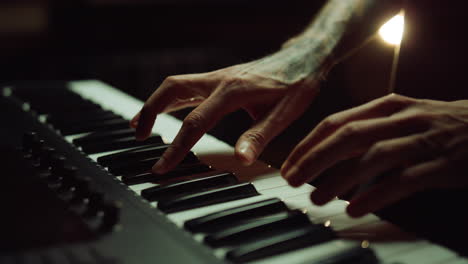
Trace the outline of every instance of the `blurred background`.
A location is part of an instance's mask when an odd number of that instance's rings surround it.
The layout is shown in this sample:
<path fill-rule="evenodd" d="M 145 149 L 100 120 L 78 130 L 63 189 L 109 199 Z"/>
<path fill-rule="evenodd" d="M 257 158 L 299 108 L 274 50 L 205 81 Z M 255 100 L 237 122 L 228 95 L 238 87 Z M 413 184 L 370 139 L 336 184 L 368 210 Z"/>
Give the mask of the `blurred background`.
<path fill-rule="evenodd" d="M 321 0 L 221 0 L 68 0 L 2 0 L 0 4 L 0 83 L 29 80 L 58 80 L 99 79 L 143 100 L 169 75 L 209 71 L 223 67 L 256 59 L 278 50 L 283 42 L 302 31 L 325 1 Z M 383 95 L 387 92 L 394 47 L 377 38 L 333 70 L 327 82 L 323 84 L 321 95 L 304 116 L 274 142 L 269 150 L 265 151 L 264 158 L 278 164 L 288 153 L 290 148 L 326 115 Z M 250 125 L 251 121 L 245 113 L 239 112 L 228 116 L 211 133 L 233 145 L 238 135 Z M 183 111 L 175 114 L 181 118 L 188 111 Z"/>

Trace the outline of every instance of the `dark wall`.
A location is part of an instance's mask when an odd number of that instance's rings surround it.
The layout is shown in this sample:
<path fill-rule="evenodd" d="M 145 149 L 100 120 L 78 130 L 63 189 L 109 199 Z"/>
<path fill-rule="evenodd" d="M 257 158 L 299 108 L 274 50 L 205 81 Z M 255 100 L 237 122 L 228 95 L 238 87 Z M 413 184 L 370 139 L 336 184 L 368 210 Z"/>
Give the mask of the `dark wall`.
<path fill-rule="evenodd" d="M 204 0 L 194 1 L 57 1 L 35 1 L 11 2 L 3 5 L 3 9 L 14 7 L 21 10 L 33 6 L 45 13 L 48 25 L 40 31 L 12 34 L 0 34 L 0 60 L 1 80 L 46 79 L 70 79 L 93 78 L 103 79 L 139 97 L 144 97 L 167 75 L 191 72 L 201 72 L 257 58 L 275 51 L 284 41 L 304 28 L 321 5 L 321 1 L 292 0 L 287 2 L 281 1 L 208 1 Z M 28 20 L 32 16 L 20 12 L 17 20 Z"/>

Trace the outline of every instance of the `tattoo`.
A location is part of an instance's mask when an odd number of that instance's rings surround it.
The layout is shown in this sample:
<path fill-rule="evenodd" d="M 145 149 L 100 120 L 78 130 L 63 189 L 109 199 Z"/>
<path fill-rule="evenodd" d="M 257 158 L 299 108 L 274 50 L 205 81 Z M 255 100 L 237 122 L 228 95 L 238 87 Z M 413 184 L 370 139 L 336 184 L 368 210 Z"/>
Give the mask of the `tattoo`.
<path fill-rule="evenodd" d="M 336 54 L 342 47 L 343 41 L 346 36 L 365 24 L 376 10 L 376 8 L 387 8 L 386 5 L 391 2 L 393 6 L 399 0 L 329 0 L 308 28 L 302 34 L 291 41 L 291 43 L 278 52 L 260 60 L 251 68 L 249 72 L 263 75 L 267 73 L 269 77 L 282 83 L 289 85 L 299 82 L 308 78 L 320 78 L 329 68 L 336 58 L 343 54 Z"/>

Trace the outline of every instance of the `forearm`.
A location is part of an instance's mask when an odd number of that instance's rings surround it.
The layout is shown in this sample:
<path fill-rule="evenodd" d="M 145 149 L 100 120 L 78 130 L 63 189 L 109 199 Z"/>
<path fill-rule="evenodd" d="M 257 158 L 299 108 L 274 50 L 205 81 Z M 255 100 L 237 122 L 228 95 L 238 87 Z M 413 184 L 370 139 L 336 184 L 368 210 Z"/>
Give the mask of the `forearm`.
<path fill-rule="evenodd" d="M 357 46 L 361 43 L 370 35 L 376 31 L 383 22 L 400 9 L 402 0 L 329 0 L 307 28 L 298 36 L 287 42 L 280 51 L 259 61 L 259 63 L 264 64 L 262 68 L 270 66 L 272 70 L 272 75 L 277 80 L 287 84 L 291 84 L 299 82 L 309 77 L 317 78 L 327 72 L 329 68 L 347 53 L 351 49 Z"/>

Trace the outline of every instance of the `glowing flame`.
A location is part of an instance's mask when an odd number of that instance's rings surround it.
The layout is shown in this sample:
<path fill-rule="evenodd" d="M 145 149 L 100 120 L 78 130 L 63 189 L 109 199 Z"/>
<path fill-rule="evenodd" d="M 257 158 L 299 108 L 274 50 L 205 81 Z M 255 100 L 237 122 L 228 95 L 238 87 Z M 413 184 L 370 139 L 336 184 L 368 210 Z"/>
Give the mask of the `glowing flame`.
<path fill-rule="evenodd" d="M 392 18 L 383 25 L 379 30 L 379 34 L 382 39 L 386 42 L 393 45 L 399 45 L 401 42 L 403 36 L 404 28 L 404 15 L 405 14 L 401 13 Z"/>

